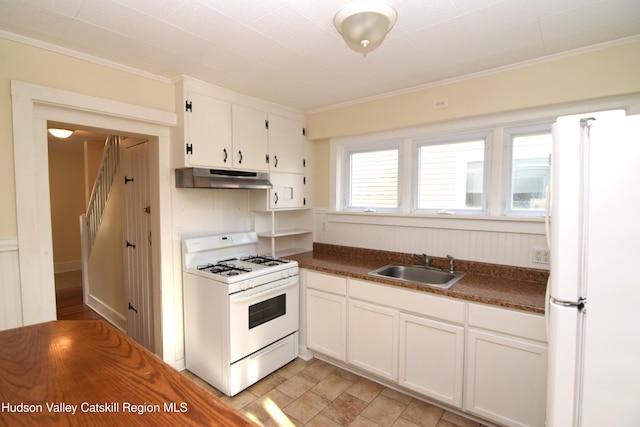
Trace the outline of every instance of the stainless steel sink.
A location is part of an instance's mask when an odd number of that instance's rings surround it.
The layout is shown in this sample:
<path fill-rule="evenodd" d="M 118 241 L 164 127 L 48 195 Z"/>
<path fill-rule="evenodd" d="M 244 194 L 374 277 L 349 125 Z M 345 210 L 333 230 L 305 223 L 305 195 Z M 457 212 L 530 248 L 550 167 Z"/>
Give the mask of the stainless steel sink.
<path fill-rule="evenodd" d="M 393 279 L 432 286 L 440 288 L 448 289 L 467 273 L 453 271 L 453 273 L 421 265 L 411 265 L 394 263 L 368 273 L 369 275 L 374 276 Z"/>

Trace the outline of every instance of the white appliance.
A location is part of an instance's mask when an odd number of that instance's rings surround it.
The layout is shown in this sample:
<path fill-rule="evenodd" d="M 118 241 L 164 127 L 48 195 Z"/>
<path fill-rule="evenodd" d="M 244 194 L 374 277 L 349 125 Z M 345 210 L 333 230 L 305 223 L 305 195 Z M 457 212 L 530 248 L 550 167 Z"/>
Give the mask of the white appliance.
<path fill-rule="evenodd" d="M 547 398 L 547 427 L 594 426 L 640 426 L 640 275 L 640 116 L 626 116 L 622 110 L 590 116 L 569 116 L 559 118 L 553 127 L 550 297 L 548 310 L 549 334 L 548 391 Z"/>
<path fill-rule="evenodd" d="M 255 231 L 222 235 L 187 238 L 182 241 L 183 259 L 183 295 L 186 368 L 228 396 L 233 396 L 297 357 L 298 353 L 299 295 L 298 264 L 294 261 L 256 255 L 257 237 Z"/>

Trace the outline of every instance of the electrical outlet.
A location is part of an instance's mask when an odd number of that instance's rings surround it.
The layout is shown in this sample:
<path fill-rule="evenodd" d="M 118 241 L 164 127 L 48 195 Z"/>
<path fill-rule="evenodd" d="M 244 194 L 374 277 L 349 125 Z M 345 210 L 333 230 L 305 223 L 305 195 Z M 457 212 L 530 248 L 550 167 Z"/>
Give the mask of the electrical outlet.
<path fill-rule="evenodd" d="M 534 247 L 533 250 L 533 263 L 544 264 L 549 264 L 550 262 L 550 250 L 547 248 L 538 248 Z"/>
<path fill-rule="evenodd" d="M 433 102 L 433 110 L 447 108 L 448 106 L 448 98 L 442 98 L 440 99 L 435 99 Z"/>

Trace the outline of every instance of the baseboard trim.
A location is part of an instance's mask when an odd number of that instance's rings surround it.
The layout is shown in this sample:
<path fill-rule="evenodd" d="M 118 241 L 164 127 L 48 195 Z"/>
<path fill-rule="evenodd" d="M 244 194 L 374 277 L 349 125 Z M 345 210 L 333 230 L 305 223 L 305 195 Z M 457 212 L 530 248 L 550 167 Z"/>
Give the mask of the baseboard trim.
<path fill-rule="evenodd" d="M 122 332 L 126 334 L 126 317 L 118 313 L 106 304 L 99 299 L 90 294 L 86 297 L 86 304 L 92 309 Z"/>
<path fill-rule="evenodd" d="M 59 262 L 54 263 L 54 274 L 69 272 L 73 271 L 82 270 L 82 264 L 81 260 L 77 260 L 73 261 Z"/>

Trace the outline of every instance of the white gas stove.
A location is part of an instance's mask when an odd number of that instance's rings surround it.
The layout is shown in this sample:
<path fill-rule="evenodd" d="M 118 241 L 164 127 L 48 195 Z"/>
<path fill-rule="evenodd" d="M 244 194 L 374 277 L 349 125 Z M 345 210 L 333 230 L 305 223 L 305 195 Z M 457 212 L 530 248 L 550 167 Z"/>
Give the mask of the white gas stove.
<path fill-rule="evenodd" d="M 273 257 L 266 255 L 256 255 L 257 247 L 257 236 L 255 232 L 238 233 L 212 236 L 194 237 L 183 240 L 183 247 L 184 271 L 204 277 L 228 285 L 228 293 L 230 294 L 263 285 L 282 278 L 292 277 L 298 274 L 298 262 Z"/>
<path fill-rule="evenodd" d="M 186 368 L 227 395 L 232 396 L 297 357 L 298 348 L 299 298 L 298 262 L 268 256 L 256 255 L 258 237 L 254 231 L 221 235 L 188 238 L 182 241 L 183 255 L 183 283 Z"/>

